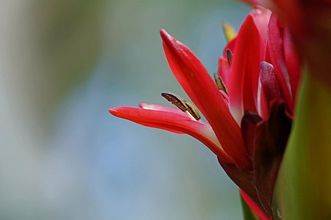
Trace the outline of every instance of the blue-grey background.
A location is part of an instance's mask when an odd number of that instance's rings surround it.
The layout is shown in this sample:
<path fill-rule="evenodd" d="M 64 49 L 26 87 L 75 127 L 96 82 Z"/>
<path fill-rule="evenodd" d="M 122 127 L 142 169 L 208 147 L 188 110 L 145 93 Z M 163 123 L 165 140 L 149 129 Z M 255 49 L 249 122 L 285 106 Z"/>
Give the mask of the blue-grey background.
<path fill-rule="evenodd" d="M 171 91 L 186 97 L 169 70 L 162 51 L 159 29 L 164 28 L 188 45 L 204 63 L 210 72 L 217 70 L 217 60 L 225 43 L 221 28 L 222 22 L 229 21 L 237 28 L 249 9 L 239 2 L 216 0 L 199 1 L 195 0 L 94 0 L 3 0 L 0 11 L 0 219 L 15 219 L 36 220 L 40 219 L 101 220 L 167 220 L 171 219 L 196 220 L 242 219 L 237 189 L 221 169 L 214 155 L 200 143 L 190 137 L 147 128 L 110 116 L 107 111 L 109 107 L 124 105 L 136 105 L 140 102 L 167 104 L 159 95 L 164 91 Z"/>

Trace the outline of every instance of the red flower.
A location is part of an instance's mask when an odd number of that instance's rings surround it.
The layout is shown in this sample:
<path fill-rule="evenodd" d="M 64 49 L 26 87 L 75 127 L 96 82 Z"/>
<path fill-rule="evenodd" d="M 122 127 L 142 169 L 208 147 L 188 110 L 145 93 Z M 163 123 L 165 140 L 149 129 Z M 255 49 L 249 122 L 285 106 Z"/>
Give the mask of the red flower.
<path fill-rule="evenodd" d="M 224 54 L 219 59 L 219 70 L 215 78 L 216 83 L 212 80 L 205 67 L 189 48 L 168 34 L 165 30 L 161 30 L 164 51 L 172 72 L 187 94 L 204 116 L 207 122 L 201 121 L 192 105 L 176 96 L 168 93 L 162 94 L 180 109 L 165 107 L 158 105 L 140 104 L 140 108 L 130 107 L 120 107 L 110 109 L 110 113 L 116 116 L 127 119 L 142 125 L 166 130 L 177 133 L 190 135 L 198 139 L 217 155 L 220 163 L 229 176 L 241 189 L 246 201 L 261 213 L 272 217 L 271 202 L 274 184 L 290 130 L 298 84 L 300 76 L 298 59 L 294 50 L 288 30 L 280 25 L 277 19 L 269 10 L 260 7 L 252 10 L 243 23 L 236 38 L 230 41 L 224 50 Z"/>
<path fill-rule="evenodd" d="M 271 9 L 289 28 L 294 37 L 296 46 L 297 46 L 301 55 L 307 62 L 310 71 L 314 76 L 318 77 L 321 82 L 325 83 L 331 88 L 331 76 L 330 72 L 331 68 L 331 63 L 329 60 L 329 56 L 331 48 L 331 31 L 330 27 L 331 11 L 331 0 L 244 0 L 254 5 L 258 4 Z"/>

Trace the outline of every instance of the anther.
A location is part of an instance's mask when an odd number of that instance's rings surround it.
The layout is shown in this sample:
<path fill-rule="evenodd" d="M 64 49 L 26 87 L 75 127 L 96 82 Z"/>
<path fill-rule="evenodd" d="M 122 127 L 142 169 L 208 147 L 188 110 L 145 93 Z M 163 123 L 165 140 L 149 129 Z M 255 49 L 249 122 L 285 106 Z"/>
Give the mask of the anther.
<path fill-rule="evenodd" d="M 230 66 L 232 63 L 232 59 L 233 55 L 232 51 L 228 48 L 226 50 L 226 57 L 229 64 Z"/>
<path fill-rule="evenodd" d="M 192 116 L 197 120 L 201 119 L 201 117 L 196 107 L 191 103 L 187 102 L 184 100 L 187 107 L 187 110 L 190 114 Z"/>
<path fill-rule="evenodd" d="M 227 94 L 227 90 L 223 81 L 219 74 L 217 72 L 212 76 L 214 76 L 214 80 L 216 85 L 218 89 L 218 90 L 222 90 L 223 91 Z"/>
<path fill-rule="evenodd" d="M 170 102 L 181 110 L 184 111 L 188 110 L 187 109 L 187 106 L 185 104 L 185 100 L 184 100 L 178 96 L 172 93 L 161 93 L 161 96 L 165 98 L 166 100 Z"/>
<path fill-rule="evenodd" d="M 172 93 L 161 93 L 161 96 L 184 112 L 187 111 L 191 116 L 197 120 L 198 120 L 201 118 L 199 114 L 198 110 L 192 103 L 188 102 L 180 97 Z"/>

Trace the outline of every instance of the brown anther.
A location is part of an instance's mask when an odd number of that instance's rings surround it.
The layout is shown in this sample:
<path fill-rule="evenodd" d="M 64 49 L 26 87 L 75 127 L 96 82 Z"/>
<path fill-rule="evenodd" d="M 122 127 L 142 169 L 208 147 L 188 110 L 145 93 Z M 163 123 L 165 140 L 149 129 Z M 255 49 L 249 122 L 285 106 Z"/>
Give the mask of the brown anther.
<path fill-rule="evenodd" d="M 233 53 L 232 52 L 228 47 L 226 50 L 226 57 L 229 64 L 230 66 L 232 63 L 232 59 Z"/>
<path fill-rule="evenodd" d="M 201 119 L 201 117 L 199 113 L 197 108 L 191 103 L 188 102 L 184 100 L 187 107 L 187 110 L 190 114 L 192 116 L 197 120 Z"/>
<path fill-rule="evenodd" d="M 214 73 L 214 80 L 216 85 L 218 89 L 224 91 L 227 95 L 227 90 L 224 83 L 222 79 L 218 73 Z"/>
<path fill-rule="evenodd" d="M 161 93 L 161 96 L 165 98 L 166 100 L 170 102 L 181 110 L 184 111 L 188 110 L 187 109 L 187 107 L 185 103 L 185 100 L 184 100 L 178 96 L 172 93 Z"/>
<path fill-rule="evenodd" d="M 194 105 L 189 102 L 188 102 L 180 97 L 172 93 L 161 93 L 161 96 L 184 112 L 187 111 L 191 116 L 197 120 L 198 120 L 201 118 L 197 109 Z"/>

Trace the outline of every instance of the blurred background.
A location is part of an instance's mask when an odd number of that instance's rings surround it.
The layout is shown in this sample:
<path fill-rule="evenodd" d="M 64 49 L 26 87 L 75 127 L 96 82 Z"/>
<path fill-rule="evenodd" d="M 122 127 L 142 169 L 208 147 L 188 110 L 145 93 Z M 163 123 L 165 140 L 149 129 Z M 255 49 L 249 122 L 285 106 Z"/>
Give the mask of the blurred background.
<path fill-rule="evenodd" d="M 123 105 L 136 105 L 140 102 L 167 104 L 159 94 L 164 91 L 170 91 L 186 97 L 170 72 L 164 57 L 158 32 L 160 28 L 165 28 L 192 49 L 212 73 L 217 69 L 217 60 L 225 43 L 221 27 L 222 22 L 227 21 L 238 27 L 249 8 L 239 2 L 216 0 L 201 1 L 195 0 L 93 0 L 2 0 L 0 11 L 0 178 L 0 219 L 7 220 L 26 219 L 115 220 L 166 220 L 170 219 L 197 220 L 242 219 L 237 189 L 220 167 L 214 155 L 201 144 L 192 138 L 143 127 L 111 116 L 107 112 L 108 108 Z"/>

